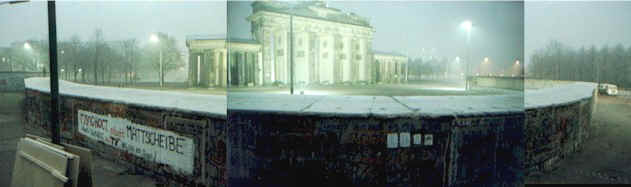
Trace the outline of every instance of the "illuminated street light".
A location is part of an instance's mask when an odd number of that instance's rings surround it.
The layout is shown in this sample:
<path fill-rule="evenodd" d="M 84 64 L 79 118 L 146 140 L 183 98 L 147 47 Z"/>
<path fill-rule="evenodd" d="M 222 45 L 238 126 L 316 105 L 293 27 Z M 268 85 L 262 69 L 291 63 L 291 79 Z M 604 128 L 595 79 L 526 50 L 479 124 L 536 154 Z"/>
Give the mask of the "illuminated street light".
<path fill-rule="evenodd" d="M 468 31 L 466 32 L 470 32 L 470 31 L 472 27 L 472 22 L 468 20 L 465 21 L 460 24 L 461 28 L 465 29 L 466 30 Z"/>
<path fill-rule="evenodd" d="M 469 88 L 469 80 L 467 76 L 471 73 L 470 70 L 470 64 L 471 60 L 470 55 L 471 47 L 470 42 L 471 38 L 472 22 L 468 20 L 464 20 L 460 25 L 461 28 L 465 30 L 466 30 L 467 36 L 467 51 L 466 70 L 465 83 L 465 90 L 468 90 Z"/>
<path fill-rule="evenodd" d="M 163 70 L 162 53 L 162 47 L 159 47 L 159 54 L 160 52 L 159 61 L 159 74 L 160 86 L 162 89 L 163 85 Z M 156 43 L 160 42 L 159 41 L 159 39 L 157 35 L 156 34 L 152 34 L 150 37 L 150 41 Z"/>
<path fill-rule="evenodd" d="M 159 42 L 159 39 L 157 35 L 156 34 L 152 34 L 150 37 L 150 41 L 153 42 Z"/>
<path fill-rule="evenodd" d="M 25 42 L 24 45 L 24 49 L 29 50 L 33 49 L 32 48 L 31 45 L 27 42 Z"/>
<path fill-rule="evenodd" d="M 519 60 L 516 60 L 515 64 L 518 65 L 520 64 Z"/>
<path fill-rule="evenodd" d="M 489 60 L 488 57 L 485 57 L 484 59 L 484 63 L 488 63 Z"/>

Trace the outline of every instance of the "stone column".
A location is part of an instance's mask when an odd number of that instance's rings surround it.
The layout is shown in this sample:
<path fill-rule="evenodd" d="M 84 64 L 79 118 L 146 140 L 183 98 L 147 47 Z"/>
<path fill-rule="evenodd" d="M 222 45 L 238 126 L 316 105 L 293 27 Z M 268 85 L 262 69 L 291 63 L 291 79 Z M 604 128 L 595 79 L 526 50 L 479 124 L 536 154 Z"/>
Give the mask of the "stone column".
<path fill-rule="evenodd" d="M 228 72 L 227 69 L 227 62 L 228 56 L 227 49 L 223 49 L 222 52 L 222 70 L 219 72 Z M 221 77 L 220 75 L 221 81 L 221 85 L 225 87 L 227 87 L 227 77 L 226 73 L 221 73 Z"/>
<path fill-rule="evenodd" d="M 191 87 L 195 87 L 195 83 L 196 77 L 194 77 L 194 72 L 197 70 L 193 69 L 197 66 L 193 66 L 194 62 L 196 62 L 196 57 L 195 53 L 194 53 L 190 50 L 189 49 L 189 53 L 188 70 L 188 86 Z"/>
<path fill-rule="evenodd" d="M 257 52 L 256 68 L 257 76 L 256 75 L 257 80 L 256 82 L 258 86 L 262 86 L 264 83 L 264 75 L 263 58 L 263 52 L 259 52 L 261 51 Z"/>

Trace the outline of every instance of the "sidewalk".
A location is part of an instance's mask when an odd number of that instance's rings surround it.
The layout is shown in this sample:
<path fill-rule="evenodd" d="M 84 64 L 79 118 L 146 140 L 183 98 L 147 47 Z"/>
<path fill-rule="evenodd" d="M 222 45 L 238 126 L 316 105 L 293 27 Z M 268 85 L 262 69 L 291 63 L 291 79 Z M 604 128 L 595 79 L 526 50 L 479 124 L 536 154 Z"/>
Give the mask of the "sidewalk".
<path fill-rule="evenodd" d="M 19 139 L 25 135 L 22 125 L 24 120 L 22 113 L 21 104 L 24 97 L 22 93 L 0 93 L 0 158 L 5 159 L 0 162 L 0 186 L 5 187 L 10 187 L 11 183 L 11 174 L 15 158 L 17 143 Z M 131 175 L 126 174 L 118 175 L 124 173 L 125 169 L 109 161 L 99 158 L 95 156 L 93 162 L 94 187 L 151 187 L 155 186 L 151 178 L 145 176 Z"/>

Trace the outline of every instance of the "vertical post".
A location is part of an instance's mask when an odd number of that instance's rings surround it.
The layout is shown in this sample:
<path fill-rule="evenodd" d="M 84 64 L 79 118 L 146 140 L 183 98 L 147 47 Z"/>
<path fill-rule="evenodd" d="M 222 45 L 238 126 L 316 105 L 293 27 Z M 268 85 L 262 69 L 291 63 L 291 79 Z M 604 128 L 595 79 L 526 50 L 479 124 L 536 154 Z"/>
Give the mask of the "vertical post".
<path fill-rule="evenodd" d="M 293 96 L 294 90 L 294 54 L 293 41 L 293 15 L 290 15 L 290 94 L 292 94 Z"/>
<path fill-rule="evenodd" d="M 49 40 L 49 63 L 51 71 L 50 72 L 50 80 L 51 102 L 51 107 L 50 118 L 52 142 L 55 144 L 61 144 L 60 130 L 58 122 L 59 113 L 58 96 L 58 83 L 57 60 L 57 48 L 56 25 L 55 1 L 48 1 L 48 18 Z"/>
<path fill-rule="evenodd" d="M 469 90 L 470 88 L 470 82 L 469 80 L 471 75 L 470 74 L 470 63 L 471 59 L 470 54 L 471 47 L 470 42 L 470 30 L 468 30 L 467 33 L 467 60 L 466 67 L 465 80 L 466 84 L 465 86 L 465 90 Z"/>
<path fill-rule="evenodd" d="M 159 46 L 160 48 L 159 57 L 159 61 L 160 65 L 159 63 L 160 69 L 159 73 L 160 75 L 160 87 L 163 88 L 163 66 L 162 57 L 163 59 L 162 54 L 162 48 L 163 47 Z"/>

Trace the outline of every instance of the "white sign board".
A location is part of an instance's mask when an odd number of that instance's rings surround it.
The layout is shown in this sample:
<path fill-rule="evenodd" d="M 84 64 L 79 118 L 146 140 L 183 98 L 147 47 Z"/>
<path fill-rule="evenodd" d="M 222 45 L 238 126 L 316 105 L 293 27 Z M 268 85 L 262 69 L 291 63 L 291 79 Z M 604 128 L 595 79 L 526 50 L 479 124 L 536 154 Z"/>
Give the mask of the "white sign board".
<path fill-rule="evenodd" d="M 433 135 L 431 134 L 426 134 L 424 137 L 424 145 L 428 145 L 429 146 L 433 145 Z"/>
<path fill-rule="evenodd" d="M 420 145 L 421 143 L 421 134 L 414 134 L 413 137 L 414 145 Z"/>
<path fill-rule="evenodd" d="M 399 134 L 400 139 L 399 142 L 401 147 L 409 147 L 410 145 L 410 133 L 406 132 L 402 133 Z"/>
<path fill-rule="evenodd" d="M 398 146 L 398 134 L 396 133 L 388 133 L 387 136 L 387 148 L 397 148 Z"/>
<path fill-rule="evenodd" d="M 128 120 L 119 118 L 92 113 L 87 111 L 78 110 L 78 121 L 79 133 L 95 140 L 128 152 L 148 160 L 168 165 L 174 169 L 187 174 L 192 174 L 194 165 L 194 143 L 191 138 L 180 135 L 173 132 L 152 127 L 135 124 Z"/>

